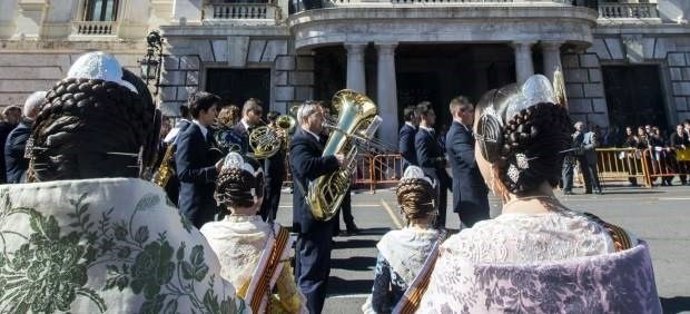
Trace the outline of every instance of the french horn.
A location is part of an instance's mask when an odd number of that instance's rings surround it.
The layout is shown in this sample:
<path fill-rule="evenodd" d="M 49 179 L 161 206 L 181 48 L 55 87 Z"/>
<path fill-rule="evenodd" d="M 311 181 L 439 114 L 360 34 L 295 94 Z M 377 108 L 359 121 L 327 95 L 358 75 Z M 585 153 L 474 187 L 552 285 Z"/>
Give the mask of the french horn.
<path fill-rule="evenodd" d="M 287 115 L 281 115 L 276 119 L 275 126 L 270 126 L 268 125 L 255 128 L 249 135 L 249 145 L 253 151 L 255 159 L 263 159 L 272 157 L 281 150 L 285 148 L 288 134 L 294 130 L 297 121 L 291 116 Z"/>

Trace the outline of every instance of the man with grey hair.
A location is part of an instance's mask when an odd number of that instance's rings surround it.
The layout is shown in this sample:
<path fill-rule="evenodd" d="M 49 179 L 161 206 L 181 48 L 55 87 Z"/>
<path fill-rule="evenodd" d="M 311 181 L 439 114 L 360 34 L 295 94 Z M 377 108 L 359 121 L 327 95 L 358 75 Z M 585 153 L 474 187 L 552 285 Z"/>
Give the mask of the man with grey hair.
<path fill-rule="evenodd" d="M 333 220 L 325 221 L 315 219 L 305 198 L 307 193 L 308 183 L 314 181 L 319 177 L 337 171 L 344 161 L 344 155 L 322 156 L 326 140 L 320 135 L 323 131 L 324 113 L 318 102 L 308 101 L 299 108 L 297 116 L 299 126 L 290 144 L 290 161 L 295 189 L 293 195 L 293 231 L 298 234 L 295 250 L 295 273 L 298 286 L 307 299 L 307 307 L 310 313 L 321 313 L 324 304 L 330 270 L 333 229 Z"/>
<path fill-rule="evenodd" d="M 40 110 L 40 107 L 44 101 L 47 93 L 44 91 L 37 91 L 30 95 L 25 102 L 22 112 L 22 117 L 17 127 L 11 131 L 7 138 L 4 148 L 5 165 L 7 178 L 7 183 L 20 183 L 25 180 L 24 176 L 29 165 L 29 161 L 25 156 L 25 152 L 27 141 L 30 135 L 33 122 Z"/>

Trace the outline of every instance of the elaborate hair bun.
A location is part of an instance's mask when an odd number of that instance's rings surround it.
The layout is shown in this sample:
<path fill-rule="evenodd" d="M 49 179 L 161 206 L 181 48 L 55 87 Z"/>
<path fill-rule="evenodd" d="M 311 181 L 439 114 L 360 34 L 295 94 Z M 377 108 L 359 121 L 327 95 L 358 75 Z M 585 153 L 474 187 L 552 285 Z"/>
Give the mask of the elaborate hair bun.
<path fill-rule="evenodd" d="M 399 182 L 396 189 L 397 199 L 405 217 L 409 219 L 425 217 L 436 212 L 434 201 L 435 199 L 435 189 L 434 185 L 430 179 L 424 175 L 422 169 L 416 166 L 409 166 L 405 171 L 403 176 Z"/>
<path fill-rule="evenodd" d="M 231 152 L 224 158 L 222 167 L 217 182 L 216 190 L 214 195 L 218 203 L 230 207 L 249 207 L 254 205 L 254 197 L 260 198 L 263 197 L 264 189 L 264 175 L 260 164 L 255 159 L 243 156 L 235 152 Z"/>

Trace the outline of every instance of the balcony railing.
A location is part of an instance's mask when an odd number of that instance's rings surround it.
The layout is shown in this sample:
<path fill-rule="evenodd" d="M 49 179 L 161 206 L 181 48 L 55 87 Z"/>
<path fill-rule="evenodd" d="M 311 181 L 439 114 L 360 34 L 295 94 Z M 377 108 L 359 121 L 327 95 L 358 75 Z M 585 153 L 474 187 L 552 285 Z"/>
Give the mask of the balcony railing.
<path fill-rule="evenodd" d="M 472 6 L 477 5 L 497 6 L 502 6 L 506 4 L 518 6 L 535 5 L 569 5 L 573 2 L 570 0 L 323 0 L 332 6 L 336 6 L 363 5 L 368 6 L 380 4 L 393 4 L 397 5 L 402 4 L 416 4 L 431 5 L 435 4 L 456 5 L 468 5 Z"/>
<path fill-rule="evenodd" d="M 81 35 L 89 35 L 87 36 L 96 35 L 112 35 L 116 33 L 117 26 L 117 22 L 113 21 L 78 21 L 73 23 L 74 29 L 74 33 Z"/>
<path fill-rule="evenodd" d="M 609 19 L 634 19 L 655 18 L 659 18 L 659 16 L 656 3 L 603 3 L 599 5 L 599 17 Z"/>
<path fill-rule="evenodd" d="M 230 3 L 228 4 L 216 4 L 206 5 L 204 8 L 204 18 L 207 20 L 276 20 L 278 16 L 278 9 L 275 5 L 267 3 Z"/>

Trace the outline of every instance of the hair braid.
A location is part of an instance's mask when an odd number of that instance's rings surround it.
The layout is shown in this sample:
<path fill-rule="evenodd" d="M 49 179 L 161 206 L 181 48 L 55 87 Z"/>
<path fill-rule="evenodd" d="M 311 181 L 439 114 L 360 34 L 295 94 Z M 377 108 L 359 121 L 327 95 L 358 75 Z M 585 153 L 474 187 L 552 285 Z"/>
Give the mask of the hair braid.
<path fill-rule="evenodd" d="M 263 196 L 264 182 L 264 178 L 263 173 L 259 173 L 256 177 L 244 169 L 236 168 L 224 168 L 218 176 L 216 188 L 214 196 L 219 204 L 228 207 L 252 207 L 255 203 L 254 197 L 255 195 L 259 198 Z"/>
<path fill-rule="evenodd" d="M 541 103 L 522 110 L 506 123 L 503 132 L 504 144 L 501 151 L 502 158 L 505 162 L 500 172 L 500 179 L 511 193 L 520 195 L 536 188 L 546 179 L 552 186 L 557 185 L 560 176 L 563 158 L 562 151 L 568 147 L 572 130 L 572 124 L 566 108 L 548 103 Z"/>
<path fill-rule="evenodd" d="M 432 185 L 425 180 L 417 178 L 402 178 L 399 182 L 396 191 L 397 199 L 400 206 L 406 219 L 422 218 L 433 214 L 435 210 L 434 202 L 435 196 L 435 191 Z"/>
<path fill-rule="evenodd" d="M 135 156 L 107 154 L 113 152 L 139 154 L 146 144 L 148 134 L 154 131 L 153 115 L 155 109 L 144 106 L 144 101 L 140 96 L 117 83 L 95 79 L 68 78 L 57 83 L 48 93 L 40 112 L 35 121 L 31 135 L 33 143 L 31 147 L 32 163 L 32 175 L 40 181 L 105 177 L 138 177 L 141 161 Z"/>

